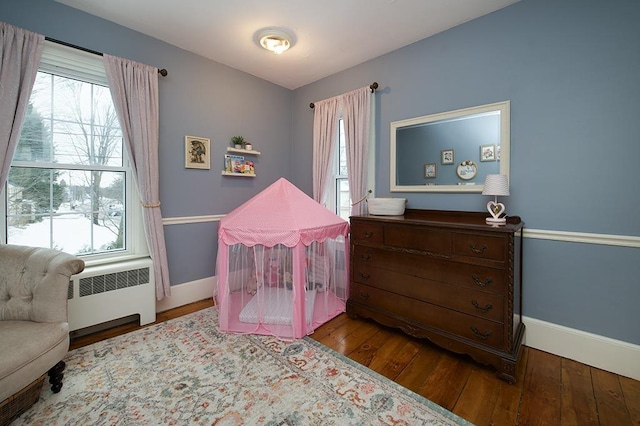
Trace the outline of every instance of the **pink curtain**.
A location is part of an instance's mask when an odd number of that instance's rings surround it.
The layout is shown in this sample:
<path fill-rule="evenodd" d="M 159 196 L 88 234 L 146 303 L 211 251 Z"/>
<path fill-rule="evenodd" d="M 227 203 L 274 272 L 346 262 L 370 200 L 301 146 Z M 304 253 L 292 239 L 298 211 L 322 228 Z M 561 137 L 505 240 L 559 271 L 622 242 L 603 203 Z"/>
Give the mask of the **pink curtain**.
<path fill-rule="evenodd" d="M 368 150 L 370 130 L 371 100 L 371 88 L 367 86 L 342 95 L 342 112 L 344 126 L 346 147 L 347 168 L 349 179 L 349 189 L 351 200 L 355 202 L 364 198 L 367 190 L 367 180 Z M 364 203 L 360 202 L 352 205 L 351 215 L 360 215 L 365 213 Z"/>
<path fill-rule="evenodd" d="M 144 212 L 145 233 L 154 267 L 156 286 L 156 296 L 158 300 L 171 295 L 170 282 L 159 197 L 158 145 L 159 139 L 159 102 L 157 68 L 104 54 L 104 62 L 111 93 L 123 133 L 126 147 L 129 154 L 135 179 L 137 183 Z"/>
<path fill-rule="evenodd" d="M 44 36 L 31 32 L 0 22 L 0 194 L 4 188 L 21 131 L 30 96 L 35 80 L 44 44 Z"/>
<path fill-rule="evenodd" d="M 316 102 L 314 108 L 313 141 L 313 199 L 322 205 L 326 205 L 328 190 L 330 181 L 332 161 L 334 157 L 335 147 L 338 134 L 339 108 L 339 97 Z"/>

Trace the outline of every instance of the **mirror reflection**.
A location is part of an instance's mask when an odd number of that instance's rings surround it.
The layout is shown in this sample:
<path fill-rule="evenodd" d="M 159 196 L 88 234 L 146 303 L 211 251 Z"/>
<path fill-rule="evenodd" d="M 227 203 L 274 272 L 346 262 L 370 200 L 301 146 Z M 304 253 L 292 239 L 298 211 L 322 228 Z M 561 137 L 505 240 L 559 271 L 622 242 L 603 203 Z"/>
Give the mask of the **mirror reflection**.
<path fill-rule="evenodd" d="M 398 121 L 391 123 L 391 192 L 481 192 L 486 175 L 498 173 L 509 175 L 509 102 L 503 102 Z"/>

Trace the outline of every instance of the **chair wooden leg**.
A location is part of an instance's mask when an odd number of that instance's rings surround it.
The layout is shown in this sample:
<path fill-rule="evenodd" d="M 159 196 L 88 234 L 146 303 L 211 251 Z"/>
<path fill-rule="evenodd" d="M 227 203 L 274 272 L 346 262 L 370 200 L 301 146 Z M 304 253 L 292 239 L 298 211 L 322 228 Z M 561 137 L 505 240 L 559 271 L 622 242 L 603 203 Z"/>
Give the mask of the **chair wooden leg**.
<path fill-rule="evenodd" d="M 62 382 L 64 375 L 63 373 L 66 367 L 66 363 L 64 361 L 60 361 L 48 371 L 49 378 L 49 382 L 51 385 L 51 389 L 53 393 L 58 393 L 61 389 L 63 384 Z"/>

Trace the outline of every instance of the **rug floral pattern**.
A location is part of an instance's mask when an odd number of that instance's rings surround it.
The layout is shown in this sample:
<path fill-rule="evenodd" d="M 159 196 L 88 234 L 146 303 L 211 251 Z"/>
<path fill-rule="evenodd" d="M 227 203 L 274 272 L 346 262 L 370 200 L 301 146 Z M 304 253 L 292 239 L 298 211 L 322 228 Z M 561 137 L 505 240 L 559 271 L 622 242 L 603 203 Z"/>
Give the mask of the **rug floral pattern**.
<path fill-rule="evenodd" d="M 38 402 L 17 420 L 16 424 L 47 425 L 341 425 L 451 425 L 468 423 L 443 408 L 308 338 L 287 342 L 265 336 L 223 334 L 218 331 L 216 308 L 209 308 L 198 312 L 72 351 L 66 356 L 67 367 L 62 391 L 55 395 L 45 386 Z"/>

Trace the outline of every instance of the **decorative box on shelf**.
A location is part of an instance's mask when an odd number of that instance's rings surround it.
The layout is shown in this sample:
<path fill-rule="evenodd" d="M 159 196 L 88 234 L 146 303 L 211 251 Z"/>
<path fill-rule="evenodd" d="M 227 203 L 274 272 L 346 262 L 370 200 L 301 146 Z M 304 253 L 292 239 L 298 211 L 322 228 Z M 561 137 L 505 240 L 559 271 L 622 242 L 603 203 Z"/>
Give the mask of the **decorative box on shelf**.
<path fill-rule="evenodd" d="M 239 155 L 225 154 L 225 169 L 220 173 L 224 176 L 245 177 L 256 177 L 255 170 L 255 166 L 253 161 L 245 161 L 244 155 Z M 227 152 L 232 153 L 252 155 L 260 155 L 260 152 L 253 150 L 238 149 L 230 147 L 227 147 Z"/>

